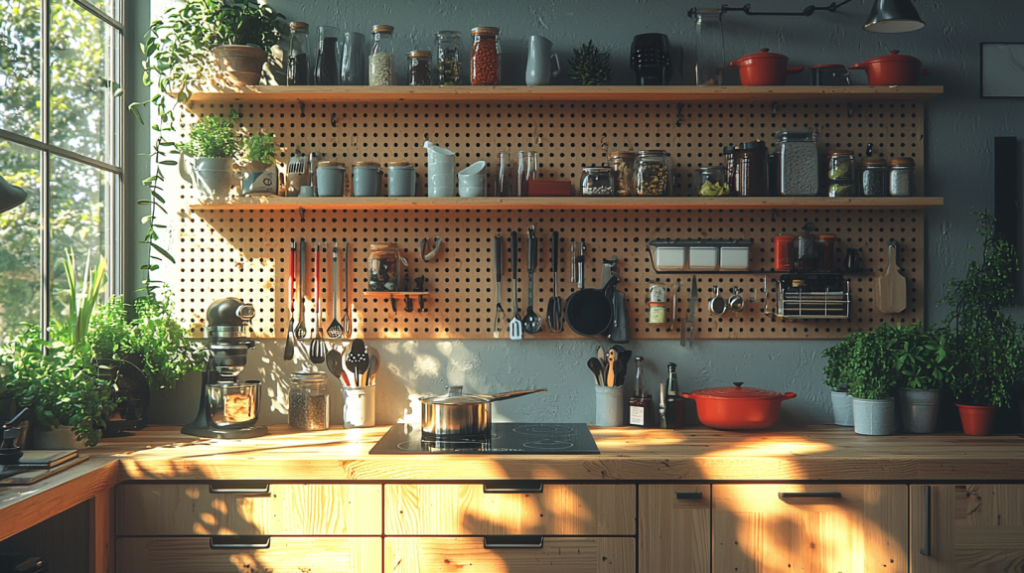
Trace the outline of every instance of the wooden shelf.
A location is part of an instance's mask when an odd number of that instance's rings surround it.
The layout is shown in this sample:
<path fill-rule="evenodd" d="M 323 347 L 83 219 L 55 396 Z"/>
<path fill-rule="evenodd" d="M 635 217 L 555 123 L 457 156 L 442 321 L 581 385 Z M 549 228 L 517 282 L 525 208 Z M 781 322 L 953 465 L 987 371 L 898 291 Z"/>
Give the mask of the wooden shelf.
<path fill-rule="evenodd" d="M 585 86 L 465 86 L 455 87 L 421 86 L 417 87 L 403 86 L 374 87 L 360 86 L 253 86 L 192 94 L 189 104 L 272 103 L 363 103 L 524 102 L 552 101 L 563 102 L 709 102 L 844 101 L 925 101 L 943 93 L 943 86 Z"/>
<path fill-rule="evenodd" d="M 554 209 L 565 210 L 745 210 L 922 209 L 944 205 L 942 197 L 883 197 L 875 198 L 859 197 L 839 198 L 817 197 L 730 197 L 722 198 L 684 197 L 626 197 L 605 198 L 571 197 L 481 198 L 371 197 L 306 198 L 249 197 L 232 199 L 226 202 L 214 202 L 189 205 L 193 212 L 217 212 L 255 209 L 276 211 L 293 210 L 339 210 L 346 211 L 369 210 L 414 211 L 433 210 L 453 211 L 548 210 Z"/>

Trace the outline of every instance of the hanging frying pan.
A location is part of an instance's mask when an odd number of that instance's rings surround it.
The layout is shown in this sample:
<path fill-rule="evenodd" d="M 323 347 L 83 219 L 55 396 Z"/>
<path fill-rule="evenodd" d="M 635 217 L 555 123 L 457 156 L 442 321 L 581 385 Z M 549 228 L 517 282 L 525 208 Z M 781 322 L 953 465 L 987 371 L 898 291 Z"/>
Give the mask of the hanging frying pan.
<path fill-rule="evenodd" d="M 608 289 L 613 291 L 618 281 L 613 278 L 603 289 L 583 288 L 584 280 L 585 252 L 581 241 L 581 253 L 576 259 L 579 290 L 575 291 L 567 300 L 565 310 L 565 318 L 571 329 L 577 334 L 583 336 L 598 336 L 604 334 L 612 324 L 613 316 L 613 310 Z"/>

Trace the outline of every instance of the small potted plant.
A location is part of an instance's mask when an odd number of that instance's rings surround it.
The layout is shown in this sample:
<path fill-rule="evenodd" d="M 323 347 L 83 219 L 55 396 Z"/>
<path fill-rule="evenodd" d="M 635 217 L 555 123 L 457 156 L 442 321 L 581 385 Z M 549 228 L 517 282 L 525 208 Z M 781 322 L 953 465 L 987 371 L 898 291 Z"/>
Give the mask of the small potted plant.
<path fill-rule="evenodd" d="M 940 392 L 946 383 L 951 369 L 951 362 L 947 348 L 947 333 L 942 330 L 925 330 L 922 326 L 916 325 L 898 328 L 897 342 L 893 349 L 895 365 L 899 375 L 898 387 L 900 412 L 904 430 L 910 433 L 935 433 L 939 410 Z"/>
<path fill-rule="evenodd" d="M 274 164 L 276 148 L 273 134 L 265 134 L 261 133 L 243 137 L 241 145 L 241 153 L 244 164 L 241 170 L 246 174 L 242 182 L 242 195 L 246 195 L 252 192 L 253 184 Z M 276 187 L 278 181 L 276 176 L 268 187 Z"/>
<path fill-rule="evenodd" d="M 206 9 L 200 12 L 199 21 L 213 31 L 211 35 L 216 45 L 211 51 L 217 65 L 229 84 L 237 86 L 258 85 L 260 81 L 263 67 L 273 46 L 281 40 L 281 21 L 286 17 L 266 5 L 261 5 L 255 0 L 203 0 Z"/>
<path fill-rule="evenodd" d="M 573 50 L 573 56 L 568 60 L 572 71 L 569 77 L 580 85 L 608 85 L 611 80 L 610 52 L 602 51 L 593 44 L 592 40 L 576 49 Z"/>
<path fill-rule="evenodd" d="M 897 330 L 884 324 L 872 331 L 853 338 L 847 360 L 849 380 L 848 391 L 853 400 L 854 431 L 859 434 L 868 435 L 888 435 L 894 433 L 896 428 L 895 407 L 895 400 L 892 394 L 896 378 L 895 362 L 892 353 L 897 337 Z"/>
<path fill-rule="evenodd" d="M 236 112 L 232 111 L 230 119 L 211 115 L 205 116 L 190 126 L 188 140 L 175 147 L 182 156 L 179 161 L 179 170 L 182 178 L 199 189 L 208 198 L 227 199 L 234 176 L 234 158 L 239 149 L 239 143 L 231 123 L 236 117 Z M 186 158 L 192 158 L 193 163 L 190 176 Z"/>
<path fill-rule="evenodd" d="M 845 339 L 821 353 L 827 361 L 824 371 L 825 377 L 824 384 L 831 389 L 831 400 L 835 424 L 841 426 L 853 426 L 853 407 L 852 398 L 848 392 L 850 368 L 851 364 L 849 360 L 852 347 L 856 344 L 856 340 L 865 334 L 857 332 L 849 334 Z"/>

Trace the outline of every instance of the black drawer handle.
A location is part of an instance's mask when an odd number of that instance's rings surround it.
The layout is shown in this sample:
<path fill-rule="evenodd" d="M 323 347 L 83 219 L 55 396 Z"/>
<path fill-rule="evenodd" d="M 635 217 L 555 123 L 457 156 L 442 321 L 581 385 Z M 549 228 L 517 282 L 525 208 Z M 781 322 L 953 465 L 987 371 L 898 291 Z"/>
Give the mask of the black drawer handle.
<path fill-rule="evenodd" d="M 271 536 L 243 536 L 216 536 L 210 538 L 210 549 L 266 549 L 270 548 Z"/>
<path fill-rule="evenodd" d="M 703 498 L 702 492 L 675 492 L 675 496 L 677 500 L 699 500 Z"/>
<path fill-rule="evenodd" d="M 488 482 L 483 484 L 483 492 L 486 494 L 506 494 L 529 493 L 543 493 L 543 482 L 533 481 L 501 481 L 499 482 Z"/>
<path fill-rule="evenodd" d="M 924 546 L 920 551 L 921 556 L 931 557 L 932 521 L 931 486 L 925 486 L 925 495 L 926 499 L 925 512 L 925 518 L 926 524 Z"/>
<path fill-rule="evenodd" d="M 778 492 L 778 498 L 784 501 L 788 499 L 803 499 L 826 498 L 841 498 L 841 492 Z"/>
<path fill-rule="evenodd" d="M 245 481 L 243 482 L 220 482 L 217 484 L 209 484 L 209 494 L 234 494 L 252 496 L 270 496 L 270 484 L 267 482 L 253 482 Z"/>
<path fill-rule="evenodd" d="M 483 545 L 485 549 L 539 549 L 543 548 L 543 536 L 485 536 L 483 539 Z"/>

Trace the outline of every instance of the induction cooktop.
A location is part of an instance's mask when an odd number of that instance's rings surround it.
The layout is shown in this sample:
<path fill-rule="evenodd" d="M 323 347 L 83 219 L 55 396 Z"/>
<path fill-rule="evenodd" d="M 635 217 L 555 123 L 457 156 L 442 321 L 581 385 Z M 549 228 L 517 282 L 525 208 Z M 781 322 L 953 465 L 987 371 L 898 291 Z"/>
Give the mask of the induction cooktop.
<path fill-rule="evenodd" d="M 447 439 L 443 440 L 424 439 L 418 426 L 399 424 L 392 427 L 370 450 L 369 454 L 427 454 L 434 453 L 457 454 L 555 454 L 569 455 L 576 454 L 600 454 L 599 450 L 586 424 L 582 423 L 493 423 L 491 427 L 491 437 L 485 440 L 466 438 Z"/>

